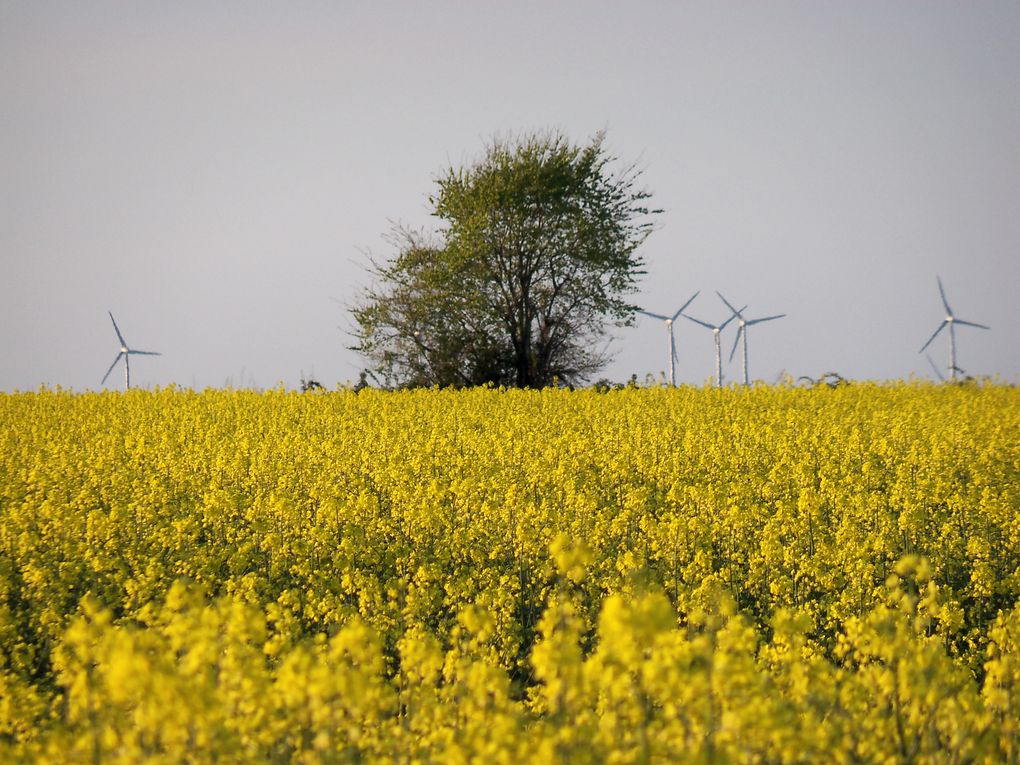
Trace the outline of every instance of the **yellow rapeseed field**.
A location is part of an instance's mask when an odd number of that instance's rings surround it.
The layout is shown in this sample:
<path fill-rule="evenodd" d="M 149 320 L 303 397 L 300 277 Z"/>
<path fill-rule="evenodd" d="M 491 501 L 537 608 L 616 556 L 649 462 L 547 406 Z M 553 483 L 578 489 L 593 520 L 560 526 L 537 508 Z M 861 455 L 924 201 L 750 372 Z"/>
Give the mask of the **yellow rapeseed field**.
<path fill-rule="evenodd" d="M 450 391 L 316 393 L 163 390 L 97 394 L 54 391 L 0 396 L 0 761 L 83 763 L 447 762 L 540 763 L 1018 762 L 1020 750 L 1020 390 L 1005 386 L 901 384 L 815 388 Z"/>

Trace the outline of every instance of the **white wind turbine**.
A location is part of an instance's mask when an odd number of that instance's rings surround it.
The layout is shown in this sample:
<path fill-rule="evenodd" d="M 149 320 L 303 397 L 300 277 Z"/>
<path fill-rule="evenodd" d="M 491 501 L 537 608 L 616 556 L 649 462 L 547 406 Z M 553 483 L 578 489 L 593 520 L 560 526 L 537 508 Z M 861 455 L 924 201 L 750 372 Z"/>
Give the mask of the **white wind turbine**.
<path fill-rule="evenodd" d="M 711 324 L 686 314 L 682 314 L 688 319 L 706 328 L 710 329 L 713 333 L 715 346 L 716 360 L 716 373 L 717 387 L 722 388 L 721 343 L 720 337 L 721 331 L 738 315 L 734 313 L 725 321 L 719 325 Z M 746 310 L 746 305 L 740 310 Z"/>
<path fill-rule="evenodd" d="M 112 322 L 120 344 L 120 350 L 117 356 L 105 374 L 100 384 L 103 385 L 116 365 L 123 356 L 125 371 L 125 390 L 130 389 L 130 372 L 129 359 L 130 355 L 148 355 L 157 356 L 162 354 L 156 352 L 152 352 L 136 350 L 129 348 L 120 331 L 113 316 L 109 313 Z"/>
<path fill-rule="evenodd" d="M 700 289 L 690 298 L 670 317 L 638 309 L 638 313 L 657 319 L 665 321 L 669 335 L 670 351 L 669 369 L 670 379 L 670 384 L 675 387 L 675 363 L 677 356 L 673 325 L 675 321 L 681 314 L 684 309 L 700 294 Z"/>
<path fill-rule="evenodd" d="M 942 302 L 946 312 L 946 316 L 936 330 L 920 350 L 922 353 L 940 332 L 947 326 L 949 327 L 950 345 L 950 361 L 949 368 L 951 380 L 955 382 L 958 369 L 956 362 L 955 325 L 962 325 L 985 329 L 991 329 L 988 326 L 956 318 L 948 303 L 940 278 L 936 277 Z"/>
<path fill-rule="evenodd" d="M 739 342 L 743 337 L 742 355 L 743 383 L 746 387 L 749 383 L 748 376 L 747 343 L 747 328 L 753 325 L 780 318 L 785 317 L 786 314 L 775 315 L 748 320 L 743 317 L 742 311 L 746 309 L 737 310 L 717 291 L 716 293 L 733 314 L 739 321 L 738 331 L 729 359 L 731 362 Z"/>

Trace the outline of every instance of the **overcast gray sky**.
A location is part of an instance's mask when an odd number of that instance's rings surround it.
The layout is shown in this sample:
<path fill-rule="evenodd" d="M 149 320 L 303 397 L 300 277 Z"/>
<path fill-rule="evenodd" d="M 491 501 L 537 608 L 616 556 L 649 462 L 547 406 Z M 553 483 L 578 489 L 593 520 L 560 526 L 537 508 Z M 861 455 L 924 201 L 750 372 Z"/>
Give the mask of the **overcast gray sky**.
<path fill-rule="evenodd" d="M 441 169 L 475 159 L 493 135 L 556 127 L 580 143 L 605 128 L 611 152 L 644 168 L 643 182 L 665 212 L 642 250 L 649 270 L 635 301 L 652 311 L 670 313 L 699 288 L 691 313 L 710 322 L 726 318 L 716 288 L 754 316 L 784 312 L 790 316 L 751 330 L 751 376 L 771 381 L 782 371 L 881 379 L 933 374 L 919 349 L 944 316 L 935 281 L 940 274 L 957 316 L 993 327 L 958 331 L 958 365 L 970 372 L 1020 379 L 1020 2 L 675 2 L 69 3 L 0 1 L 0 391 L 55 386 L 95 390 L 119 347 L 105 312 L 112 309 L 129 344 L 164 354 L 133 363 L 133 383 L 148 386 L 297 385 L 302 371 L 329 386 L 357 378 L 362 360 L 350 350 L 348 304 L 366 282 L 364 254 L 390 255 L 383 237 L 391 221 L 428 226 L 427 198 Z M 605 376 L 619 380 L 667 369 L 667 340 L 662 324 L 645 319 L 616 335 L 617 356 Z M 678 326 L 679 381 L 702 382 L 713 372 L 711 333 L 686 321 Z M 941 336 L 929 350 L 944 366 L 949 347 Z M 736 378 L 740 353 L 724 372 Z"/>

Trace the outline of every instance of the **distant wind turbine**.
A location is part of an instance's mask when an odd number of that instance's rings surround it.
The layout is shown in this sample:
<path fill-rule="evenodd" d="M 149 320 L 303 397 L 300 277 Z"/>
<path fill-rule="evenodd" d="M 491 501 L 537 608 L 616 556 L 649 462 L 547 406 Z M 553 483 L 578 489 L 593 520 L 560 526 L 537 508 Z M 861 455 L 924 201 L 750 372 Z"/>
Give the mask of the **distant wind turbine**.
<path fill-rule="evenodd" d="M 780 318 L 785 317 L 786 314 L 775 315 L 748 320 L 744 318 L 742 311 L 746 309 L 737 310 L 717 291 L 716 293 L 733 314 L 739 321 L 738 332 L 728 360 L 732 360 L 739 342 L 743 337 L 742 355 L 743 383 L 746 387 L 749 383 L 748 372 L 747 345 L 747 328 L 754 325 Z"/>
<path fill-rule="evenodd" d="M 638 309 L 638 313 L 657 319 L 665 321 L 669 335 L 670 351 L 669 369 L 671 386 L 675 386 L 675 363 L 677 356 L 673 325 L 675 321 L 681 314 L 700 293 L 700 289 L 690 298 L 670 317 Z"/>
<path fill-rule="evenodd" d="M 130 389 L 130 370 L 129 359 L 130 355 L 146 355 L 157 356 L 162 354 L 156 352 L 142 351 L 129 348 L 121 333 L 111 312 L 109 314 L 121 347 L 117 356 L 105 374 L 100 384 L 103 385 L 118 362 L 123 358 L 125 370 L 125 390 Z"/>
<path fill-rule="evenodd" d="M 969 326 L 988 330 L 988 326 L 960 319 L 954 315 L 948 303 L 940 278 L 936 277 L 942 302 L 945 309 L 946 315 L 942 322 L 926 343 L 922 347 L 919 352 L 923 352 L 946 326 L 949 326 L 950 348 L 950 361 L 949 368 L 951 380 L 955 382 L 958 369 L 956 361 L 955 325 Z"/>
<path fill-rule="evenodd" d="M 721 343 L 720 336 L 721 332 L 738 314 L 732 313 L 728 319 L 719 325 L 711 324 L 684 313 L 684 317 L 706 328 L 710 329 L 713 333 L 715 346 L 716 360 L 716 373 L 717 387 L 722 388 Z M 740 310 L 746 310 L 746 305 Z"/>

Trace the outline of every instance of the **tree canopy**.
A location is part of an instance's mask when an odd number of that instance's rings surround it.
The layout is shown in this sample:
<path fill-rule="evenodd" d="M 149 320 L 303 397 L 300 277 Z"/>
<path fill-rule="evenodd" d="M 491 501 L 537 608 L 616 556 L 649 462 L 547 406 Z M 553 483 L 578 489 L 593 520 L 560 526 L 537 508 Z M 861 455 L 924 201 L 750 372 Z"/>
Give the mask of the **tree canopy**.
<path fill-rule="evenodd" d="M 369 361 L 369 371 L 389 386 L 467 386 L 485 384 L 526 387 L 582 383 L 607 362 L 607 324 L 628 325 L 636 308 L 626 301 L 645 265 L 636 251 L 650 231 L 655 212 L 646 205 L 650 194 L 636 185 L 640 173 L 632 165 L 615 172 L 601 132 L 585 145 L 575 145 L 559 133 L 540 133 L 492 142 L 481 159 L 469 167 L 446 169 L 439 177 L 429 206 L 441 225 L 431 234 L 398 227 L 391 233 L 398 252 L 386 262 L 373 264 L 374 285 L 366 289 L 353 309 L 358 349 Z"/>

